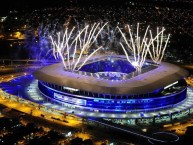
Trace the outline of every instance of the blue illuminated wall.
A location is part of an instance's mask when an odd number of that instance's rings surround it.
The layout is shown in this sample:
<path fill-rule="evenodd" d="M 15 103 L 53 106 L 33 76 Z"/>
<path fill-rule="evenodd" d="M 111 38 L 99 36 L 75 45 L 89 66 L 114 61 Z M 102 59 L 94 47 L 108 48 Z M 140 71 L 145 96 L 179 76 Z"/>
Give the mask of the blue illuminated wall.
<path fill-rule="evenodd" d="M 53 88 L 49 86 L 42 82 L 39 82 L 38 86 L 39 86 L 40 91 L 47 97 L 54 101 L 62 103 L 66 103 L 83 109 L 86 110 L 96 110 L 102 112 L 120 112 L 135 111 L 146 110 L 157 109 L 171 106 L 176 104 L 182 101 L 186 98 L 186 92 L 187 92 L 186 88 L 177 93 L 175 93 L 165 96 L 157 96 L 146 98 L 148 97 L 137 99 L 139 98 L 127 99 L 112 99 L 100 98 L 90 97 L 82 95 L 77 95 L 73 93 L 69 92 L 64 92 Z"/>

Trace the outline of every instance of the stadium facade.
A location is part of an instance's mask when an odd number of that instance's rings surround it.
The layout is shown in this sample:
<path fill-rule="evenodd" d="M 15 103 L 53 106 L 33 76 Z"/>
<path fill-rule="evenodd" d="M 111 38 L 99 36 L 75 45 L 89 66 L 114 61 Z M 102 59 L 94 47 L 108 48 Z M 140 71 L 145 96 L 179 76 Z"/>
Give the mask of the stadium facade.
<path fill-rule="evenodd" d="M 186 99 L 187 87 L 186 81 L 184 79 L 188 74 L 188 72 L 182 68 L 173 64 L 163 62 L 159 65 L 154 64 L 151 60 L 147 60 L 142 68 L 141 72 L 136 72 L 135 68 L 126 60 L 125 56 L 119 55 L 114 55 L 110 56 L 106 55 L 97 55 L 89 60 L 79 71 L 73 71 L 65 70 L 62 63 L 58 63 L 47 66 L 35 72 L 34 75 L 38 81 L 38 87 L 41 93 L 51 101 L 66 106 L 90 112 L 107 113 L 116 113 L 141 112 L 166 108 L 182 103 Z M 80 62 L 84 60 L 83 57 Z"/>

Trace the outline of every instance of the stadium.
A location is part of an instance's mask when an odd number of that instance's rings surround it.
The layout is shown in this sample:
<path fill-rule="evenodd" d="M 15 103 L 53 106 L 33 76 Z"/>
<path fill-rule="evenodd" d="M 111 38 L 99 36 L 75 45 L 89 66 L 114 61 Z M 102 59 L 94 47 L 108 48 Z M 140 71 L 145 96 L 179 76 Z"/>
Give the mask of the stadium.
<path fill-rule="evenodd" d="M 128 31 L 118 27 L 110 32 L 108 23 L 105 23 L 101 26 L 95 23 L 89 27 L 89 25 L 80 29 L 82 31 L 76 30 L 74 26 L 70 31 L 66 28 L 64 32 L 59 32 L 54 35 L 50 35 L 51 45 L 51 52 L 56 61 L 40 66 L 40 69 L 33 71 L 33 75 L 25 75 L 12 80 L 8 84 L 4 83 L 0 84 L 5 92 L 19 96 L 21 101 L 26 100 L 31 102 L 35 102 L 37 107 L 52 112 L 58 112 L 64 114 L 74 114 L 80 117 L 111 120 L 114 122 L 124 122 L 127 124 L 148 124 L 165 122 L 169 122 L 175 119 L 179 119 L 193 113 L 193 107 L 192 88 L 187 85 L 186 78 L 189 75 L 187 71 L 179 66 L 166 62 L 162 61 L 170 35 L 164 35 L 165 28 L 157 29 L 157 34 L 153 34 L 148 27 L 143 30 L 144 36 L 139 35 L 139 24 L 137 24 L 137 33 L 132 32 L 129 25 L 127 25 Z M 111 50 L 112 47 L 119 49 L 118 53 Z M 106 33 L 109 39 L 105 40 Z"/>
<path fill-rule="evenodd" d="M 133 65 L 129 63 L 124 55 L 97 55 L 91 58 L 79 71 L 71 71 L 65 70 L 62 63 L 58 63 L 47 66 L 35 72 L 34 75 L 38 82 L 38 87 L 41 93 L 50 101 L 66 106 L 89 112 L 106 113 L 113 113 L 117 114 L 121 113 L 138 112 L 143 112 L 162 109 L 172 107 L 183 102 L 186 98 L 187 94 L 187 85 L 184 79 L 188 74 L 187 71 L 173 64 L 162 62 L 159 66 L 150 60 L 146 60 L 140 72 L 137 72 Z M 84 60 L 86 58 L 82 58 L 80 62 Z"/>

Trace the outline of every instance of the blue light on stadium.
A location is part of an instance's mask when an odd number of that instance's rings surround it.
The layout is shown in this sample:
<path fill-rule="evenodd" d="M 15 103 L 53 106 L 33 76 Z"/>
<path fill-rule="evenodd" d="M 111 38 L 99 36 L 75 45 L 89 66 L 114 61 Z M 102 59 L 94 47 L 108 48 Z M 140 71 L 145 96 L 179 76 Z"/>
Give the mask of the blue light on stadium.
<path fill-rule="evenodd" d="M 39 81 L 38 86 L 41 93 L 50 99 L 54 100 L 59 103 L 63 103 L 75 106 L 81 110 L 97 110 L 104 113 L 104 112 L 125 113 L 131 111 L 140 111 L 157 110 L 161 108 L 166 108 L 179 103 L 183 101 L 186 97 L 187 84 L 182 76 L 188 73 L 181 68 L 180 71 L 183 71 L 183 75 L 178 77 L 167 80 L 169 82 L 161 83 L 160 81 L 167 78 L 167 73 L 154 77 L 153 76 L 160 73 L 159 67 L 147 61 L 146 64 L 142 68 L 141 73 L 136 73 L 133 77 L 133 73 L 135 73 L 135 68 L 128 62 L 124 56 L 113 56 L 114 63 L 112 64 L 110 60 L 107 60 L 108 56 L 101 55 L 90 61 L 82 67 L 79 71 L 71 72 L 65 71 L 61 74 L 58 70 L 62 69 L 62 64 L 55 64 L 46 67 L 35 72 L 35 76 Z M 168 73 L 175 73 L 179 73 L 178 67 L 167 63 L 163 63 L 160 67 L 162 67 L 162 71 L 170 70 Z M 125 82 L 121 81 L 113 81 L 116 80 L 123 80 L 124 77 Z M 69 74 L 73 74 L 68 78 Z M 101 77 L 101 80 L 96 79 Z M 154 82 L 158 82 L 159 83 L 154 84 Z M 48 71 L 52 69 L 52 72 Z"/>
<path fill-rule="evenodd" d="M 161 62 L 169 37 L 167 38 L 166 42 L 162 42 L 163 48 L 161 45 L 162 35 L 165 29 L 158 31 L 154 38 L 148 28 L 146 29 L 143 42 L 140 38 L 138 33 L 135 37 L 132 32 L 129 32 L 130 42 L 119 28 L 119 32 L 124 40 L 120 42 L 120 46 L 124 52 L 124 55 L 112 53 L 103 54 L 99 53 L 102 46 L 98 46 L 92 50 L 88 50 L 97 45 L 96 44 L 97 38 L 102 31 L 104 31 L 106 23 L 100 27 L 98 23 L 91 27 L 87 26 L 74 34 L 75 28 L 71 30 L 66 30 L 62 38 L 59 38 L 63 35 L 59 33 L 55 36 L 50 36 L 53 48 L 53 57 L 59 60 L 62 60 L 62 62 L 52 64 L 35 71 L 32 76 L 28 75 L 14 79 L 9 85 L 6 83 L 1 83 L 3 90 L 11 94 L 18 95 L 19 94 L 23 99 L 32 100 L 44 106 L 53 108 L 85 117 L 92 117 L 108 119 L 125 119 L 129 122 L 136 123 L 143 122 L 143 118 L 148 118 L 153 122 L 157 122 L 164 119 L 169 120 L 169 119 L 181 116 L 182 113 L 172 109 L 168 114 L 168 109 L 170 110 L 172 107 L 179 106 L 188 101 L 191 102 L 187 108 L 190 108 L 192 99 L 188 97 L 187 84 L 184 78 L 188 76 L 188 72 L 179 66 L 165 62 Z M 19 89 L 21 87 L 13 87 L 23 83 L 20 82 L 25 82 L 21 88 L 25 88 L 23 91 Z M 165 114 L 155 113 L 155 112 L 161 110 L 166 110 Z M 155 40 L 160 41 L 160 45 L 154 45 Z M 145 39 L 149 33 L 150 39 Z M 145 58 L 148 54 L 150 59 Z M 71 34 L 74 39 L 70 39 Z M 66 42 L 59 42 L 65 40 L 66 37 Z M 139 29 L 139 23 L 136 28 Z M 134 52 L 130 56 L 129 53 Z M 185 114 L 188 112 L 182 112 Z"/>

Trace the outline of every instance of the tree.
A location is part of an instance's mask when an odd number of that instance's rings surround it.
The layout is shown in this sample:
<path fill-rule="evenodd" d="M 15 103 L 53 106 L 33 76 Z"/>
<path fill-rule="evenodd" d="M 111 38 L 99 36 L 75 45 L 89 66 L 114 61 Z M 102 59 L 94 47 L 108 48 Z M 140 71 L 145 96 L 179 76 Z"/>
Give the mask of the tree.
<path fill-rule="evenodd" d="M 87 139 L 83 141 L 83 144 L 86 145 L 93 145 L 93 143 L 91 139 Z"/>
<path fill-rule="evenodd" d="M 70 141 L 70 145 L 82 145 L 83 143 L 83 142 L 82 138 L 77 137 L 75 138 Z"/>

